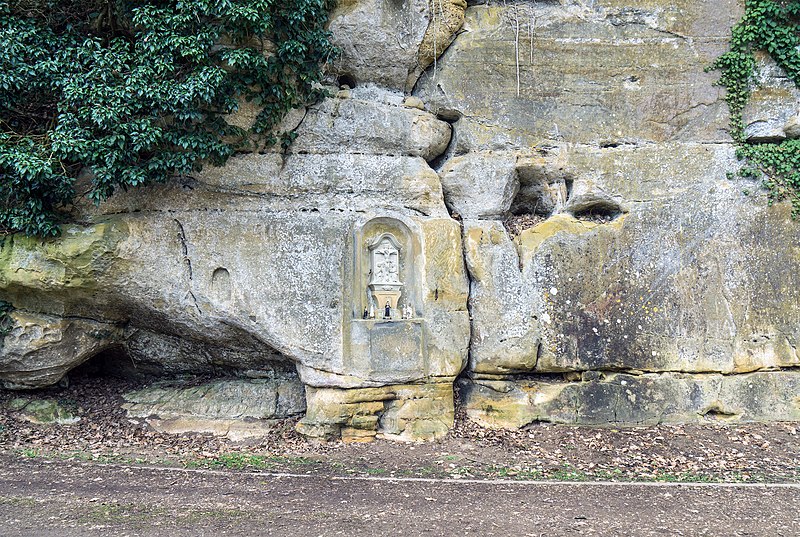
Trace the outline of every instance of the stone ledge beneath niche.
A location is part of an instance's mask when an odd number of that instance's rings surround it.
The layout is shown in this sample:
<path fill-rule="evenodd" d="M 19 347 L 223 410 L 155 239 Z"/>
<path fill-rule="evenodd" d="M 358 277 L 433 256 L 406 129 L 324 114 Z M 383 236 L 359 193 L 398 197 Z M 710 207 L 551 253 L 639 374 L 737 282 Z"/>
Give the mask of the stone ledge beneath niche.
<path fill-rule="evenodd" d="M 368 442 L 378 438 L 409 442 L 422 442 L 439 440 L 445 436 L 453 425 L 454 411 L 452 383 L 429 383 L 423 384 L 392 385 L 376 388 L 347 389 L 306 387 L 308 407 L 306 415 L 298 424 L 297 430 L 305 436 L 321 440 L 333 440 L 340 439 L 346 442 Z"/>

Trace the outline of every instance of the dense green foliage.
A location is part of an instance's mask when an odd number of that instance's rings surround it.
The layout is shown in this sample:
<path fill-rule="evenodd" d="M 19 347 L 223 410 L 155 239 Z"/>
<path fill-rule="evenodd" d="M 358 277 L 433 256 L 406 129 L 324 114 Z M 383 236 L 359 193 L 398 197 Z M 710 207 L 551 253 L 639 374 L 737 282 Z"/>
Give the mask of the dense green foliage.
<path fill-rule="evenodd" d="M 332 0 L 0 0 L 0 229 L 43 235 L 57 235 L 59 210 L 69 205 L 75 194 L 75 180 L 81 173 L 93 178 L 87 195 L 95 202 L 106 198 L 119 188 L 125 189 L 197 170 L 204 161 L 219 165 L 249 139 L 245 132 L 227 123 L 224 114 L 234 111 L 240 99 L 252 100 L 264 107 L 253 130 L 285 146 L 292 142 L 292 133 L 273 133 L 286 112 L 320 98 L 322 65 L 334 54 L 325 25 Z"/>
<path fill-rule="evenodd" d="M 764 178 L 764 184 L 768 190 L 770 202 L 791 199 L 794 217 L 800 216 L 800 140 L 785 140 L 779 143 L 750 144 L 746 143 L 742 113 L 750 95 L 756 63 L 754 51 L 766 51 L 796 84 L 800 86 L 800 0 L 745 0 L 745 17 L 733 28 L 730 51 L 718 58 L 712 67 L 723 71 L 719 82 L 727 88 L 726 99 L 731 112 L 731 133 L 738 145 L 737 156 L 745 162 L 739 174 L 744 177 Z"/>

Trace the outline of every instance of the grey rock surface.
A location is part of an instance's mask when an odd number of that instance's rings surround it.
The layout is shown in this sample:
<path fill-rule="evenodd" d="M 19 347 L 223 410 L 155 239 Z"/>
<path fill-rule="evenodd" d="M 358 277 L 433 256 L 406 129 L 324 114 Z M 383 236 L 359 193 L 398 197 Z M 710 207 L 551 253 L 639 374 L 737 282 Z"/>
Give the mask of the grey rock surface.
<path fill-rule="evenodd" d="M 234 157 L 228 165 L 114 197 L 97 207 L 80 200 L 61 238 L 42 241 L 13 235 L 0 244 L 0 298 L 17 308 L 0 357 L 0 377 L 10 388 L 52 385 L 73 367 L 116 345 L 133 360 L 171 374 L 188 371 L 267 378 L 278 368 L 294 367 L 310 395 L 301 430 L 310 436 L 368 440 L 377 436 L 405 440 L 441 438 L 453 418 L 452 381 L 463 372 L 474 417 L 489 422 L 488 406 L 506 409 L 497 423 L 520 425 L 534 419 L 566 420 L 577 399 L 586 404 L 573 421 L 588 423 L 694 419 L 705 412 L 742 420 L 797 419 L 800 327 L 800 286 L 797 281 L 798 235 L 788 203 L 769 204 L 765 194 L 746 179 L 725 177 L 738 169 L 724 97 L 705 67 L 727 48 L 731 27 L 741 14 L 740 2 L 654 1 L 641 6 L 614 0 L 499 4 L 444 1 L 437 16 L 428 1 L 353 0 L 339 4 L 329 26 L 344 53 L 330 74 L 343 86 L 323 102 L 290 115 L 283 126 L 298 135 L 288 152 L 270 148 Z M 745 113 L 750 139 L 759 142 L 796 136 L 797 90 L 765 59 L 757 70 L 761 83 Z M 382 319 L 375 278 L 386 270 L 393 273 L 400 293 L 390 319 Z M 389 235 L 397 246 L 377 266 L 378 239 Z M 530 380 L 569 375 L 567 386 Z M 610 398 L 619 401 L 613 421 L 603 408 Z M 237 119 L 244 126 L 255 111 L 242 109 Z"/>
<path fill-rule="evenodd" d="M 103 350 L 121 342 L 122 329 L 112 324 L 77 318 L 69 319 L 56 316 L 15 311 L 10 314 L 13 325 L 9 333 L 5 335 L 0 350 L 0 377 L 4 388 L 21 389 L 37 388 L 57 383 L 67 372 Z"/>
<path fill-rule="evenodd" d="M 757 62 L 754 75 L 756 84 L 742 113 L 742 117 L 745 128 L 745 136 L 750 143 L 767 143 L 779 141 L 796 136 L 787 134 L 786 127 L 791 133 L 792 127 L 790 122 L 800 108 L 800 91 L 781 68 L 767 54 L 761 53 L 757 56 Z"/>
<path fill-rule="evenodd" d="M 303 387 L 296 375 L 285 375 L 271 379 L 239 379 L 220 381 L 185 388 L 164 386 L 153 386 L 123 395 L 126 401 L 123 406 L 130 418 L 142 419 L 156 430 L 177 433 L 193 432 L 215 434 L 237 440 L 253 436 L 262 436 L 272 427 L 276 420 L 298 415 L 305 411 L 305 396 Z"/>
<path fill-rule="evenodd" d="M 311 108 L 297 130 L 298 138 L 289 150 L 294 153 L 305 153 L 341 155 L 347 153 L 415 156 L 430 161 L 445 151 L 450 140 L 450 127 L 446 122 L 438 120 L 431 114 L 420 109 L 404 106 L 392 106 L 379 102 L 347 98 L 337 98 L 324 100 L 321 105 Z"/>
<path fill-rule="evenodd" d="M 429 25 L 430 10 L 428 0 L 414 0 L 407 2 L 396 2 L 388 0 L 353 0 L 340 3 L 332 15 L 329 27 L 334 37 L 333 42 L 342 52 L 334 67 L 334 73 L 344 76 L 358 85 L 370 82 L 394 89 L 404 90 L 410 72 L 416 65 L 418 51 Z"/>
<path fill-rule="evenodd" d="M 703 70 L 727 49 L 731 25 L 740 18 L 741 9 L 735 0 L 712 3 L 683 0 L 676 2 L 655 2 L 645 6 L 613 1 L 586 2 L 574 1 L 503 5 L 495 2 L 468 6 L 463 31 L 439 59 L 435 70 L 429 68 L 414 90 L 434 112 L 462 118 L 457 128 L 461 150 L 528 148 L 549 140 L 603 144 L 676 140 L 722 142 L 730 139 L 726 131 L 728 113 L 719 88 L 712 85 L 718 75 Z"/>
<path fill-rule="evenodd" d="M 516 174 L 516 155 L 512 153 L 474 152 L 461 156 L 453 157 L 446 162 L 440 174 L 445 201 L 449 209 L 465 218 L 502 218 L 510 209 L 513 200 L 519 189 L 519 180 Z"/>
<path fill-rule="evenodd" d="M 796 114 L 791 116 L 783 126 L 783 132 L 786 138 L 791 139 L 795 139 L 800 138 L 800 115 Z"/>

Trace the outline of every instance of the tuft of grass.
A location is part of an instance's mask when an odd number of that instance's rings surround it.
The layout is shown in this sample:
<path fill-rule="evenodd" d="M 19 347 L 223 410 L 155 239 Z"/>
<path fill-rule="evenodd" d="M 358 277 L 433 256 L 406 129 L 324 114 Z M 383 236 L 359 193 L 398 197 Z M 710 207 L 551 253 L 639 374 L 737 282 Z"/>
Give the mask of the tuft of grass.
<path fill-rule="evenodd" d="M 28 458 L 36 458 L 40 456 L 41 454 L 39 450 L 30 448 L 23 448 L 20 453 L 23 457 Z"/>
<path fill-rule="evenodd" d="M 231 453 L 224 453 L 212 458 L 194 459 L 187 460 L 183 462 L 183 467 L 191 469 L 201 468 L 218 469 L 241 470 L 273 470 L 284 467 L 305 466 L 320 464 L 322 462 L 306 457 L 301 457 L 266 455 L 251 454 L 236 452 Z"/>
<path fill-rule="evenodd" d="M 387 473 L 387 470 L 383 468 L 366 468 L 365 472 L 370 475 L 381 475 Z"/>

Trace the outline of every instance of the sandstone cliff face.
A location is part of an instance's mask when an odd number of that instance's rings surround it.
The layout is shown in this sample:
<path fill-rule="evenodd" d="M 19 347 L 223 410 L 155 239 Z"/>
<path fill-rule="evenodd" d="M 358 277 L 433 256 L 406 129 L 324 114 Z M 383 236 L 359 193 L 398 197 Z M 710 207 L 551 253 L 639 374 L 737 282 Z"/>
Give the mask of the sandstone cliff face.
<path fill-rule="evenodd" d="M 378 415 L 387 415 L 381 433 L 403 436 L 407 420 L 388 419 L 390 409 L 400 409 L 428 385 L 442 384 L 449 399 L 432 412 L 436 426 L 413 426 L 431 431 L 412 435 L 430 438 L 445 433 L 452 416 L 452 383 L 464 366 L 469 337 L 468 288 L 459 224 L 447 214 L 437 173 L 426 162 L 444 151 L 451 137 L 450 125 L 406 103 L 402 95 L 373 87 L 339 94 L 309 111 L 297 128 L 298 138 L 290 153 L 242 154 L 225 167 L 144 191 L 118 195 L 99 207 L 80 205 L 81 217 L 94 224 L 67 227 L 62 238 L 45 242 L 12 236 L 4 246 L 3 294 L 20 311 L 38 313 L 38 337 L 20 323 L 7 337 L 0 369 L 9 387 L 34 387 L 50 384 L 103 348 L 122 345 L 134 362 L 156 365 L 167 372 L 224 370 L 259 378 L 274 370 L 276 363 L 293 361 L 304 385 L 321 390 L 375 389 L 367 399 L 374 420 L 366 426 L 345 412 L 342 421 L 322 421 L 317 407 L 328 406 L 324 395 L 309 398 L 307 433 L 322 436 L 338 435 L 342 427 L 376 435 Z M 414 311 L 411 319 L 401 319 L 396 307 L 390 323 L 382 321 L 382 304 L 370 304 L 368 246 L 381 233 L 391 233 L 400 243 L 399 279 L 403 282 L 401 305 Z M 102 339 L 83 336 L 94 324 L 107 329 Z M 364 308 L 380 310 L 375 319 L 362 319 Z M 410 412 L 422 422 L 431 419 L 426 413 Z M 64 347 L 72 346 L 70 357 L 61 355 Z"/>
<path fill-rule="evenodd" d="M 1 296 L 17 308 L 0 357 L 0 375 L 8 387 L 46 386 L 105 348 L 122 347 L 135 362 L 155 365 L 164 372 L 217 371 L 262 378 L 292 362 L 307 390 L 302 432 L 318 437 L 428 439 L 443 435 L 452 421 L 455 378 L 470 417 L 493 427 L 518 427 L 535 420 L 596 424 L 727 419 L 800 419 L 797 342 L 800 338 L 799 235 L 787 205 L 770 206 L 754 184 L 725 177 L 737 168 L 721 91 L 704 68 L 727 47 L 730 28 L 740 15 L 739 2 L 580 0 L 540 3 L 405 2 L 360 0 L 340 3 L 330 25 L 344 53 L 332 72 L 346 88 L 318 105 L 286 119 L 299 135 L 287 154 L 271 152 L 241 155 L 225 166 L 165 185 L 114 197 L 100 207 L 79 204 L 78 223 L 50 242 L 10 236 L 0 251 Z M 372 291 L 375 240 L 387 235 L 397 242 L 397 278 L 404 287 L 393 320 L 384 322 Z M 753 130 L 773 115 L 754 101 Z M 783 99 L 780 110 L 797 108 Z M 407 305 L 412 318 L 399 319 Z M 363 315 L 378 307 L 375 320 Z"/>

